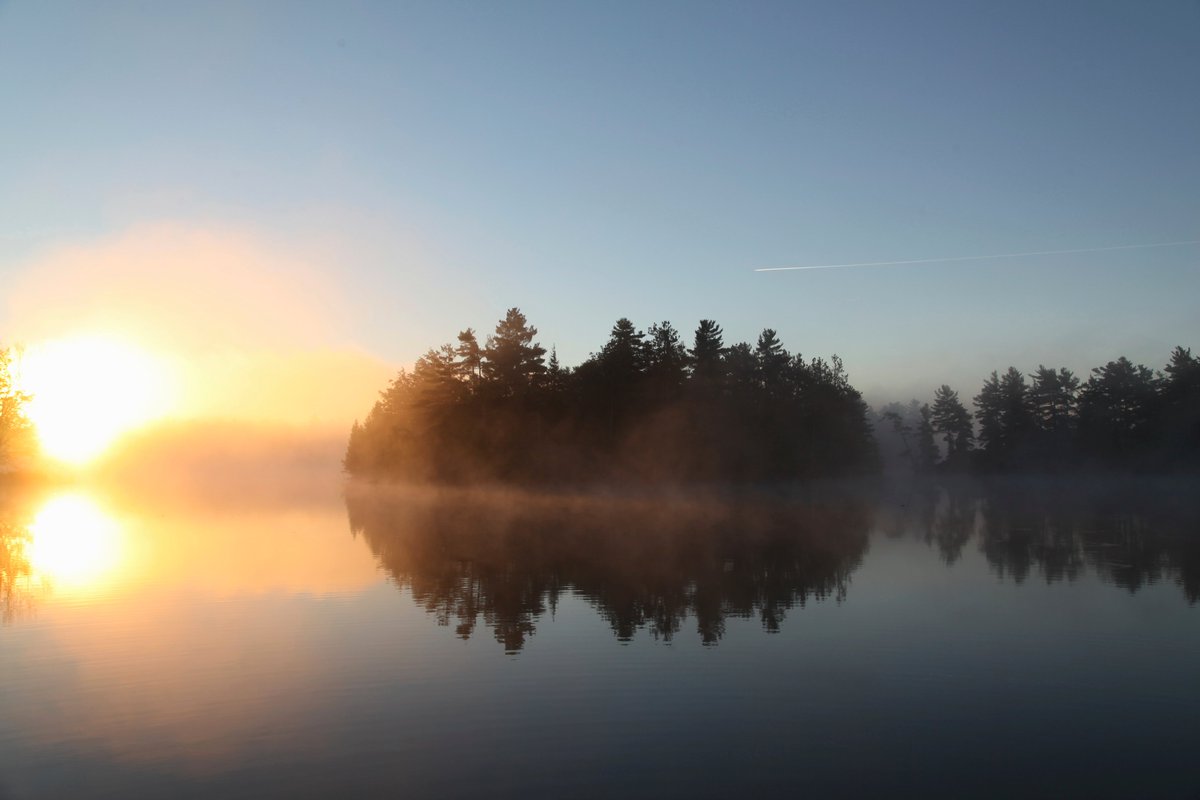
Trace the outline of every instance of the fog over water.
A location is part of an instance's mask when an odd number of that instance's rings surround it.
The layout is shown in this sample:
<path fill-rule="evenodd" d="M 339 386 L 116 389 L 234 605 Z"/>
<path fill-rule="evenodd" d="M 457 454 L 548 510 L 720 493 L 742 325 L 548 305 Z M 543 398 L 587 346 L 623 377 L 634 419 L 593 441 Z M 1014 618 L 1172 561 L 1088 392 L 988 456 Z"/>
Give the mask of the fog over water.
<path fill-rule="evenodd" d="M 557 792 L 651 796 L 674 790 L 708 797 L 750 787 L 771 792 L 799 781 L 821 792 L 863 797 L 893 786 L 1001 797 L 1034 785 L 1034 794 L 1169 797 L 1190 785 L 1200 650 L 1192 634 L 1200 604 L 1199 510 L 1187 481 L 817 482 L 805 488 L 529 490 L 411 487 L 328 481 L 301 462 L 287 480 L 181 480 L 7 490 L 2 500 L 0 774 L 10 797 L 324 796 L 332 790 L 427 797 Z M 1007 767 L 985 786 L 975 782 L 1000 749 Z M 79 551 L 107 555 L 80 563 Z"/>

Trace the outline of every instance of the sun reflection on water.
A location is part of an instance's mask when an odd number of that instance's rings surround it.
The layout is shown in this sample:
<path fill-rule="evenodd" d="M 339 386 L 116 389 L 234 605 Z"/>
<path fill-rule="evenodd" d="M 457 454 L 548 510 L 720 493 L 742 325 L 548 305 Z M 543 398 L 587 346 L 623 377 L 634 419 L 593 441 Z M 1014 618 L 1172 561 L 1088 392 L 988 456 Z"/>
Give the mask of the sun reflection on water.
<path fill-rule="evenodd" d="M 121 526 L 92 499 L 80 492 L 53 496 L 38 510 L 29 527 L 32 534 L 27 553 L 31 583 L 58 591 L 83 591 L 93 589 L 104 582 L 121 562 L 124 546 Z"/>

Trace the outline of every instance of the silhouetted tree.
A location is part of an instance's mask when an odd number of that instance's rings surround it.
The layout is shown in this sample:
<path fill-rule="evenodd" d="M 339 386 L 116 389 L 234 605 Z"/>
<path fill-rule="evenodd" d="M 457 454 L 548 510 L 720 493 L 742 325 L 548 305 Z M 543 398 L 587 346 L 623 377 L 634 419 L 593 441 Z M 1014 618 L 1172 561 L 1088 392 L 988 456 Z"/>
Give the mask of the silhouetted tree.
<path fill-rule="evenodd" d="M 1037 428 L 1043 432 L 1061 434 L 1070 433 L 1074 426 L 1078 392 L 1080 381 L 1070 370 L 1063 368 L 1056 370 L 1039 365 L 1033 376 L 1033 381 L 1029 391 L 1029 401 Z"/>
<path fill-rule="evenodd" d="M 507 397 L 525 393 L 531 385 L 545 371 L 544 358 L 546 351 L 533 339 L 537 334 L 537 329 L 529 325 L 525 316 L 518 308 L 510 308 L 504 319 L 498 322 L 494 335 L 489 337 L 484 354 L 483 371 L 500 396 Z"/>
<path fill-rule="evenodd" d="M 483 376 L 482 366 L 483 356 L 483 351 L 478 342 L 473 328 L 468 328 L 458 334 L 457 338 L 459 343 L 456 349 L 460 373 L 474 386 Z"/>
<path fill-rule="evenodd" d="M 978 410 L 976 416 L 980 424 L 979 439 L 983 443 L 982 455 L 988 467 L 995 469 L 1010 468 L 1028 460 L 1030 456 L 1030 440 L 1034 427 L 1034 417 L 1028 402 L 1028 388 L 1023 374 L 1014 367 L 1010 367 L 1001 378 L 993 371 L 974 401 Z"/>
<path fill-rule="evenodd" d="M 759 335 L 754 352 L 758 378 L 761 386 L 770 394 L 777 396 L 786 391 L 785 384 L 792 358 L 783 347 L 774 329 L 767 328 Z"/>
<path fill-rule="evenodd" d="M 1056 370 L 1039 365 L 1035 373 L 1029 391 L 1029 404 L 1035 431 L 1034 436 L 1037 458 L 1040 463 L 1048 466 L 1061 465 L 1073 458 L 1077 421 L 1077 397 L 1080 381 L 1070 370 L 1063 368 Z"/>
<path fill-rule="evenodd" d="M 1094 457 L 1110 463 L 1134 464 L 1148 450 L 1154 440 L 1159 413 L 1158 380 L 1151 369 L 1142 365 L 1135 365 L 1124 357 L 1092 370 L 1091 376 L 1079 392 L 1079 431 L 1082 449 Z"/>
<path fill-rule="evenodd" d="M 965 464 L 965 459 L 972 446 L 973 432 L 971 416 L 958 398 L 958 394 L 947 385 L 943 384 L 936 390 L 931 420 L 935 432 L 943 436 L 946 447 L 946 465 L 956 468 L 962 468 Z"/>
<path fill-rule="evenodd" d="M 1178 345 L 1172 352 L 1168 363 L 1165 368 L 1165 380 L 1162 386 L 1162 399 L 1164 415 L 1164 433 L 1167 444 L 1167 458 L 1173 463 L 1183 463 L 1195 466 L 1200 465 L 1200 357 L 1193 357 L 1190 350 Z"/>
<path fill-rule="evenodd" d="M 977 410 L 975 416 L 979 423 L 979 440 L 985 453 L 989 455 L 992 461 L 998 460 L 999 454 L 1003 447 L 1004 432 L 1003 413 L 1003 393 L 997 371 L 993 371 L 985 381 L 980 392 L 973 400 Z"/>
<path fill-rule="evenodd" d="M 646 353 L 647 371 L 654 399 L 659 402 L 676 399 L 687 377 L 688 355 L 678 332 L 669 322 L 665 321 L 660 324 L 652 324 L 649 329 Z"/>
<path fill-rule="evenodd" d="M 758 367 L 754 352 L 748 343 L 740 342 L 730 347 L 726 354 L 727 375 L 729 391 L 745 395 L 757 385 L 757 377 Z"/>
<path fill-rule="evenodd" d="M 707 384 L 719 382 L 723 375 L 723 362 L 726 350 L 723 341 L 723 329 L 713 320 L 702 319 L 694 333 L 693 346 L 689 353 L 693 367 L 695 378 Z"/>
<path fill-rule="evenodd" d="M 877 469 L 877 454 L 864 403 L 848 379 L 840 358 L 804 360 L 785 351 L 773 329 L 764 330 L 755 349 L 744 343 L 725 349 L 720 327 L 708 320 L 698 328 L 694 367 L 677 329 L 667 320 L 651 326 L 647 337 L 626 317 L 616 321 L 604 346 L 573 371 L 560 366 L 556 351 L 546 367 L 543 348 L 534 341 L 536 330 L 516 308 L 510 310 L 484 348 L 479 348 L 472 328 L 461 332 L 456 346 L 446 345 L 422 355 L 410 373 L 401 371 L 366 417 L 352 428 L 343 463 L 350 474 L 444 481 L 560 481 L 616 478 L 659 481 L 724 480 L 779 480 Z"/>

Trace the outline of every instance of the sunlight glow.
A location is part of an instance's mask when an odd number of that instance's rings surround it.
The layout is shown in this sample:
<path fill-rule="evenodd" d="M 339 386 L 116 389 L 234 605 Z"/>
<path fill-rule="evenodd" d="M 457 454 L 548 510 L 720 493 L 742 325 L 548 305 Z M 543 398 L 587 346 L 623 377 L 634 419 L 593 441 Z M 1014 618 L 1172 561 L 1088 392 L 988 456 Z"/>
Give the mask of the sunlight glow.
<path fill-rule="evenodd" d="M 82 464 L 98 456 L 121 434 L 165 416 L 172 408 L 174 399 L 172 374 L 165 361 L 137 345 L 123 339 L 98 335 L 82 335 L 49 341 L 29 349 L 22 359 L 20 383 L 24 391 L 34 395 L 27 408 L 45 454 L 71 464 Z"/>
<path fill-rule="evenodd" d="M 85 495 L 72 493 L 52 497 L 39 511 L 30 527 L 33 539 L 27 552 L 33 580 L 58 590 L 73 590 L 92 587 L 111 571 L 121 560 L 123 545 L 120 526 Z"/>

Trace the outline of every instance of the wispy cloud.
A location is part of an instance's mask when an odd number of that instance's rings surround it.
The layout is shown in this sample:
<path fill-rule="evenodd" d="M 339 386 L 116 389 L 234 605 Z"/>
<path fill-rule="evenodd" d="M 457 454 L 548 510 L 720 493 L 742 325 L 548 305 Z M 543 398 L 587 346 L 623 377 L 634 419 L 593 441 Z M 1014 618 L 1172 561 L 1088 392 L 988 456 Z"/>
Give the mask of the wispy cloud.
<path fill-rule="evenodd" d="M 754 272 L 768 272 L 814 270 L 860 267 L 891 266 L 1020 258 L 1027 257 L 1090 253 L 1127 250 L 1188 246 L 1200 244 L 1200 240 L 1186 240 L 1184 241 L 1110 246 L 995 254 L 869 262 L 758 268 Z"/>

